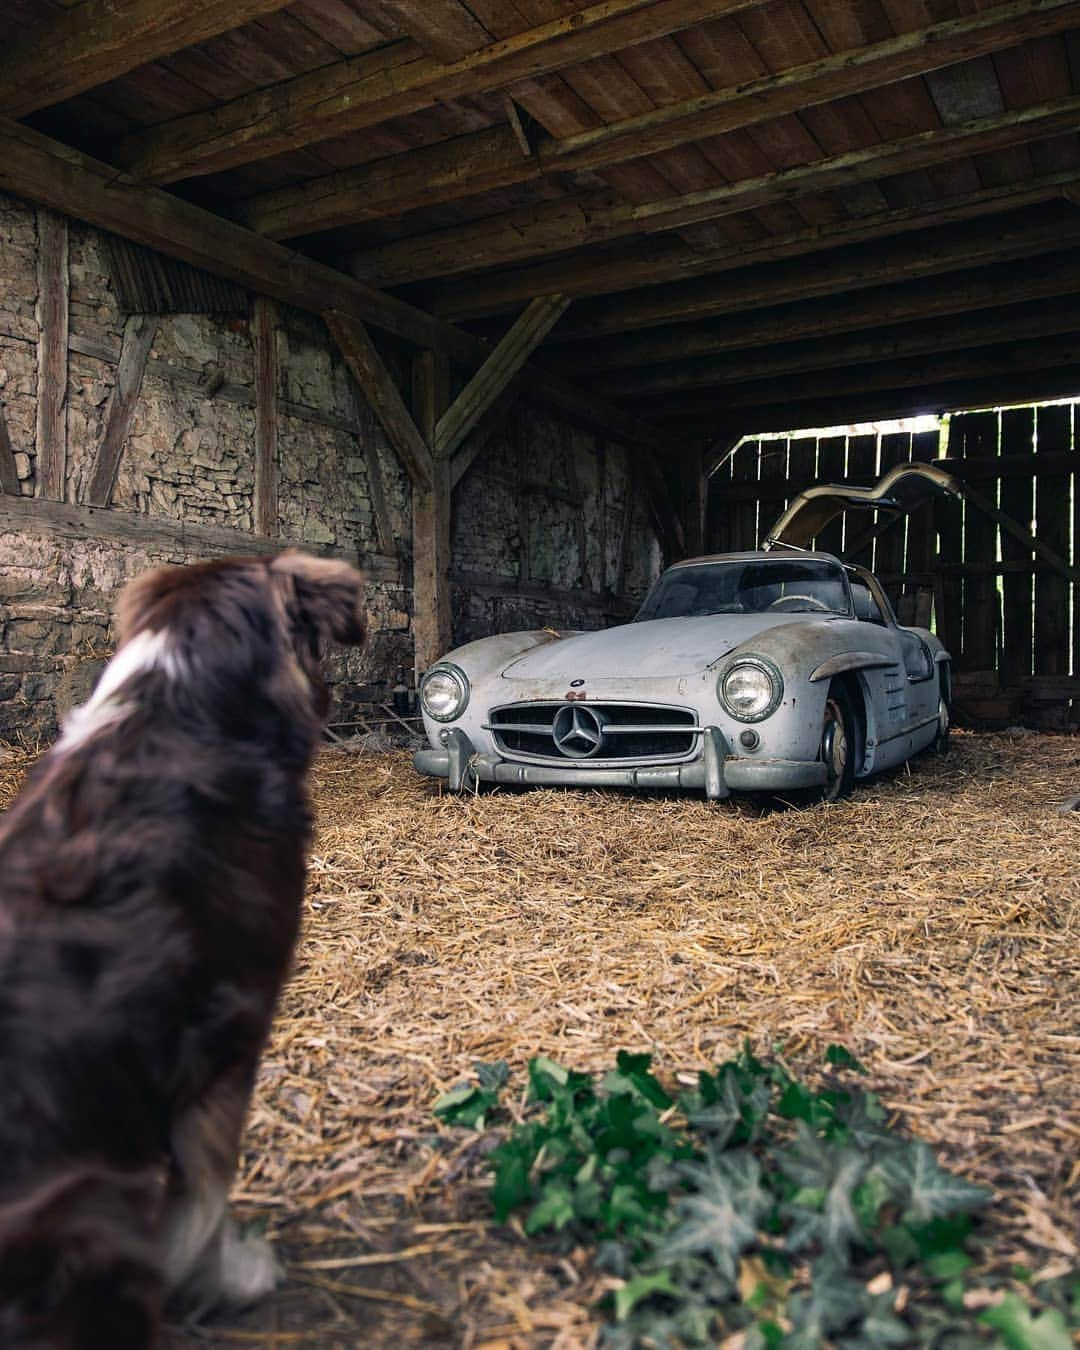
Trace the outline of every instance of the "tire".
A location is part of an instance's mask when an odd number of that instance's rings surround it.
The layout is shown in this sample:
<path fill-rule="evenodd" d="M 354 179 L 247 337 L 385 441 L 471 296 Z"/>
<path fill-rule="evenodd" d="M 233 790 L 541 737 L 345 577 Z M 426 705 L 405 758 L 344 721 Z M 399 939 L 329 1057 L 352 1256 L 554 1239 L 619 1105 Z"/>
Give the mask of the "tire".
<path fill-rule="evenodd" d="M 950 742 L 951 715 L 944 680 L 942 680 L 939 690 L 938 715 L 938 725 L 935 737 L 931 744 L 932 753 L 942 756 L 948 753 Z"/>
<path fill-rule="evenodd" d="M 855 769 L 857 716 L 852 699 L 845 685 L 839 681 L 834 681 L 829 688 L 826 700 L 821 743 L 819 755 L 827 767 L 827 779 L 821 790 L 821 800 L 825 802 L 838 802 L 850 795 L 855 781 Z"/>

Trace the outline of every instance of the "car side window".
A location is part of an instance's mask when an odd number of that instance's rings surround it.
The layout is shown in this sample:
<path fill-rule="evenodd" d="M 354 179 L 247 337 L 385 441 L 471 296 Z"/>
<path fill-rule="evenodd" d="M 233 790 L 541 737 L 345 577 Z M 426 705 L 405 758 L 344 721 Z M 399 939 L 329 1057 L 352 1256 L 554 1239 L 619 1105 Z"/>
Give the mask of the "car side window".
<path fill-rule="evenodd" d="M 856 576 L 849 577 L 856 619 L 886 626 L 886 620 L 877 601 L 868 585 L 860 578 Z"/>

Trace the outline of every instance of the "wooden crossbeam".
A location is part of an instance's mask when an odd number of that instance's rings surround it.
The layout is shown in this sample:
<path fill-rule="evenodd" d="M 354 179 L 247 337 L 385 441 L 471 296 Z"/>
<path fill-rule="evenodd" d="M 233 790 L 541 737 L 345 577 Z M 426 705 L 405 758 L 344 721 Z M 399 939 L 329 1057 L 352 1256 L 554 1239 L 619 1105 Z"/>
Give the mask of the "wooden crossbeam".
<path fill-rule="evenodd" d="M 434 430 L 433 451 L 437 458 L 453 455 L 480 420 L 558 321 L 570 303 L 568 297 L 556 296 L 534 300 L 512 326 L 468 384 L 438 420 Z"/>
<path fill-rule="evenodd" d="M 157 326 L 157 317 L 147 315 L 132 315 L 126 321 L 114 386 L 110 398 L 103 438 L 96 452 L 83 498 L 85 505 L 109 506 L 121 457 L 130 427 Z"/>
<path fill-rule="evenodd" d="M 910 281 L 1058 251 L 1080 243 L 1080 213 L 1049 206 L 1026 214 L 989 218 L 950 229 L 916 234 L 824 253 L 817 258 L 776 262 L 769 267 L 645 289 L 624 298 L 605 298 L 581 306 L 559 331 L 559 341 L 576 342 L 633 329 L 685 322 L 836 295 L 903 281 Z"/>
<path fill-rule="evenodd" d="M 677 237 L 654 235 L 643 241 L 610 246 L 601 257 L 587 249 L 542 262 L 498 270 L 478 277 L 427 283 L 423 289 L 423 307 L 451 321 L 472 320 L 512 309 L 536 296 L 561 293 L 580 299 L 722 273 L 917 231 L 1034 205 L 1080 190 L 1080 170 L 1069 169 L 1010 183 L 854 216 L 847 215 L 824 224 L 736 244 L 690 246 Z"/>
<path fill-rule="evenodd" d="M 874 365 L 864 365 L 831 374 L 827 383 L 829 397 L 853 396 L 954 381 L 979 379 L 993 375 L 1001 377 L 1004 388 L 1010 375 L 1038 370 L 1078 368 L 1080 361 L 1080 319 L 1071 332 L 1054 341 L 1013 345 L 995 345 L 924 358 L 885 361 Z M 681 420 L 703 421 L 719 405 L 724 411 L 747 406 L 762 406 L 775 399 L 795 402 L 812 399 L 823 389 L 820 375 L 813 373 L 803 376 L 792 376 L 780 383 L 772 381 L 742 383 L 711 396 L 706 392 L 680 401 L 673 409 L 670 400 L 665 400 L 666 414 Z"/>
<path fill-rule="evenodd" d="M 625 369 L 718 356 L 726 352 L 810 339 L 816 340 L 844 333 L 982 310 L 1080 292 L 1080 254 L 1068 252 L 1026 258 L 1023 268 L 991 266 L 899 284 L 878 286 L 856 294 L 844 293 L 811 301 L 807 298 L 755 312 L 729 314 L 722 323 L 678 324 L 655 330 L 609 338 L 606 342 L 552 350 L 546 359 L 553 369 L 574 369 L 579 376 L 591 376 L 600 371 Z"/>
<path fill-rule="evenodd" d="M 601 0 L 583 9 L 487 45 L 446 65 L 421 52 L 412 41 L 400 42 L 241 97 L 204 113 L 192 114 L 132 136 L 118 147 L 119 160 L 144 180 L 161 183 L 225 169 L 422 110 L 438 102 L 491 91 L 713 19 L 761 5 L 766 0 Z"/>
<path fill-rule="evenodd" d="M 593 386 L 606 397 L 633 401 L 681 391 L 714 388 L 815 371 L 833 370 L 936 353 L 963 351 L 1000 341 L 1004 334 L 1010 341 L 1033 340 L 1080 330 L 1080 312 L 1074 299 L 1055 304 L 1046 302 L 980 311 L 975 317 L 922 322 L 841 339 L 782 343 L 759 351 L 619 373 L 595 380 Z"/>
<path fill-rule="evenodd" d="M 1076 95 L 1020 110 L 1012 110 L 913 135 L 707 189 L 642 203 L 612 202 L 608 196 L 557 201 L 503 213 L 478 222 L 395 241 L 354 256 L 351 265 L 354 274 L 377 285 L 392 285 L 500 266 L 557 251 L 601 243 L 633 234 L 668 231 L 781 201 L 944 164 L 961 157 L 992 152 L 1075 129 L 1080 117 L 1080 95 Z"/>
<path fill-rule="evenodd" d="M 429 491 L 432 485 L 432 455 L 397 386 L 363 324 L 341 311 L 328 309 L 323 315 L 327 328 L 406 469 L 414 486 Z"/>
<path fill-rule="evenodd" d="M 111 81 L 140 65 L 151 62 L 285 7 L 292 0 L 185 0 L 180 5 L 174 0 L 84 0 L 18 37 L 0 53 L 0 112 L 19 118 Z"/>
<path fill-rule="evenodd" d="M 18 123 L 0 117 L 0 188 L 160 251 L 267 296 L 316 314 L 338 309 L 360 323 L 369 323 L 420 347 L 438 350 L 469 370 L 477 369 L 487 359 L 491 347 L 468 333 L 333 269 L 315 262 L 175 196 L 137 182 L 105 164 Z M 573 422 L 599 430 L 621 444 L 662 451 L 666 442 L 663 431 L 608 405 L 559 378 L 526 366 L 520 375 L 522 387 L 534 401 Z"/>
<path fill-rule="evenodd" d="M 751 82 L 711 92 L 567 137 L 541 136 L 522 153 L 522 132 L 511 123 L 256 196 L 247 204 L 246 217 L 252 227 L 277 239 L 390 216 L 444 201 L 531 182 L 560 171 L 600 169 L 849 96 L 1080 25 L 1079 0 L 1012 0 L 987 11 L 965 16 L 850 51 L 844 51 Z"/>

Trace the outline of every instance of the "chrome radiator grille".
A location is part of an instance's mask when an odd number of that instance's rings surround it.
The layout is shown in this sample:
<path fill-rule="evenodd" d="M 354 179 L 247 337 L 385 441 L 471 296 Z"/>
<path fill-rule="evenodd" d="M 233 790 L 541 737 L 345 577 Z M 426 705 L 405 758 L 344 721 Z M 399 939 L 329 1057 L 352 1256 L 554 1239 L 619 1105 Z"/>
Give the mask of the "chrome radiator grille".
<path fill-rule="evenodd" d="M 576 760 L 657 760 L 685 758 L 693 748 L 700 732 L 692 709 L 643 704 L 583 702 L 526 702 L 492 709 L 487 725 L 500 752 L 557 761 Z"/>

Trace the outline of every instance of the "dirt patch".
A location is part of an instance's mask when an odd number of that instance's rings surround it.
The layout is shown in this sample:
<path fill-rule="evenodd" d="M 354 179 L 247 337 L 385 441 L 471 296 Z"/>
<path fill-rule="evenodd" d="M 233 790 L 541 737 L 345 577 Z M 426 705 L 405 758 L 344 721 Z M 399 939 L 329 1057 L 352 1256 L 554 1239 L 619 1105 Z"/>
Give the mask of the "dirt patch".
<path fill-rule="evenodd" d="M 1080 982 L 1078 978 L 1080 814 L 1053 809 L 1080 786 L 1080 740 L 1050 736 L 1010 737 L 959 734 L 947 760 L 921 759 L 834 807 L 800 811 L 673 797 L 542 791 L 450 798 L 412 772 L 407 754 L 323 754 L 315 773 L 320 829 L 312 865 L 303 943 L 259 1081 L 236 1198 L 237 1211 L 269 1233 L 289 1271 L 281 1294 L 245 1317 L 172 1334 L 169 1350 L 209 1345 L 588 1345 L 596 1286 L 583 1252 L 543 1255 L 488 1223 L 482 1155 L 493 1140 L 441 1129 L 430 1113 L 435 1096 L 470 1074 L 474 1061 L 507 1058 L 519 1083 L 527 1058 L 542 1052 L 582 1070 L 609 1067 L 618 1048 L 653 1051 L 661 1077 L 692 1074 L 730 1056 L 747 1036 L 758 1050 L 781 1042 L 796 1069 L 817 1063 L 828 1042 L 843 1042 L 869 1070 L 868 1082 L 952 1167 L 1000 1192 L 991 1220 L 1000 1257 L 1036 1268 L 1077 1259 L 1080 1121 Z M 0 762 L 0 805 L 8 801 L 24 760 Z"/>

